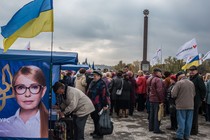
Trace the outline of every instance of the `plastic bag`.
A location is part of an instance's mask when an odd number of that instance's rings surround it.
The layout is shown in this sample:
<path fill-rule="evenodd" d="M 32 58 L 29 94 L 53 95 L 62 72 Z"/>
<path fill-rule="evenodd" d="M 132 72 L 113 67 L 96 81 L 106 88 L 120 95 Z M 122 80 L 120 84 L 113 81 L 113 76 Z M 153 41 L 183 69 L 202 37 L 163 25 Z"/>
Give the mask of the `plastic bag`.
<path fill-rule="evenodd" d="M 159 105 L 158 117 L 158 121 L 161 121 L 164 116 L 164 105 L 165 104 L 161 103 Z"/>
<path fill-rule="evenodd" d="M 112 134 L 113 130 L 113 121 L 112 123 L 111 119 L 109 115 L 109 111 L 106 110 L 104 111 L 103 112 L 100 116 L 99 121 L 99 129 L 98 129 L 100 134 L 103 135 L 107 135 Z"/>

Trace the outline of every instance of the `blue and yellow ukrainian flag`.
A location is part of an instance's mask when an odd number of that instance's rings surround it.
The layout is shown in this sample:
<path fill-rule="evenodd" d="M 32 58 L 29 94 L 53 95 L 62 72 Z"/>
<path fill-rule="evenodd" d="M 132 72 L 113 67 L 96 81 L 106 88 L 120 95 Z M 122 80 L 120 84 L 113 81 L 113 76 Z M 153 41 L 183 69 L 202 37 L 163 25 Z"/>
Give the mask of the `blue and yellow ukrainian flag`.
<path fill-rule="evenodd" d="M 200 59 L 199 55 L 196 55 L 192 60 L 185 64 L 182 68 L 182 70 L 186 70 L 190 68 L 190 67 L 194 65 L 195 66 L 199 66 L 200 65 L 199 60 Z"/>
<path fill-rule="evenodd" d="M 25 38 L 32 38 L 36 36 L 41 32 L 53 32 L 53 7 L 52 0 L 35 0 L 25 5 L 18 11 L 16 13 L 7 24 L 7 25 L 1 27 L 1 33 L 4 38 L 3 45 L 4 43 L 4 52 L 6 52 L 9 48 L 16 40 L 16 39 L 20 37 Z"/>

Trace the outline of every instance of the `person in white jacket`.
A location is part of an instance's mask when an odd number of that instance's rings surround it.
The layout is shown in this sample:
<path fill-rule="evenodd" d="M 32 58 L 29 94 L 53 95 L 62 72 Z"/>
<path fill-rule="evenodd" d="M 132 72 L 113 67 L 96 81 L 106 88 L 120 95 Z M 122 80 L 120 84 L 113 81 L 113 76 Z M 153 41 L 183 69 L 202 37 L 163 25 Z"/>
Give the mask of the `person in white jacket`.
<path fill-rule="evenodd" d="M 85 73 L 87 71 L 83 68 L 82 68 L 78 71 L 80 72 L 76 75 L 75 84 L 75 88 L 79 89 L 80 90 L 84 93 L 86 92 L 86 87 L 87 85 Z"/>

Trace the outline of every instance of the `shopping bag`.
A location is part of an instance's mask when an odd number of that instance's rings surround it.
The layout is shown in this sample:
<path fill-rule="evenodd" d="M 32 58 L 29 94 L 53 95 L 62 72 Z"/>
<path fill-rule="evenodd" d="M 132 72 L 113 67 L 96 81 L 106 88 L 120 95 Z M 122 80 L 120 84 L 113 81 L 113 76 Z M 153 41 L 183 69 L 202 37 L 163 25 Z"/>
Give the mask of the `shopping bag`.
<path fill-rule="evenodd" d="M 158 117 L 158 121 L 161 121 L 164 116 L 164 105 L 165 104 L 161 103 L 159 105 Z"/>
<path fill-rule="evenodd" d="M 108 135 L 113 133 L 113 127 L 114 129 L 113 125 L 113 121 L 112 123 L 110 116 L 109 117 L 109 112 L 110 111 L 107 110 L 103 111 L 104 112 L 100 115 L 99 122 L 99 128 L 98 128 L 100 136 L 101 135 Z"/>

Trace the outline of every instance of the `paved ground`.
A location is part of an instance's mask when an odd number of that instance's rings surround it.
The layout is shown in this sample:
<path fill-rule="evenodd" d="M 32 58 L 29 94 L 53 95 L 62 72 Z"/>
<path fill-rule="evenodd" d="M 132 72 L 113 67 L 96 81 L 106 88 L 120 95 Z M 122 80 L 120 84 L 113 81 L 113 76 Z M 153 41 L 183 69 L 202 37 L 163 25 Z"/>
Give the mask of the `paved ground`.
<path fill-rule="evenodd" d="M 134 116 L 126 118 L 119 118 L 115 116 L 117 115 L 113 115 L 112 119 L 114 123 L 114 131 L 112 135 L 110 135 L 104 136 L 103 140 L 172 140 L 172 137 L 176 136 L 175 135 L 175 131 L 172 131 L 166 130 L 166 127 L 170 125 L 170 122 L 169 117 L 165 117 L 161 123 L 161 130 L 165 131 L 167 133 L 165 134 L 155 134 L 151 132 L 148 131 L 148 126 L 147 113 L 143 112 L 139 112 L 135 111 Z M 196 136 L 192 136 L 191 135 L 190 140 L 210 140 L 210 123 L 206 123 L 203 116 L 199 116 L 199 134 Z M 93 130 L 93 123 L 91 119 L 89 118 L 86 125 L 85 134 L 85 139 L 88 140 L 93 140 L 93 138 L 89 135 Z"/>

